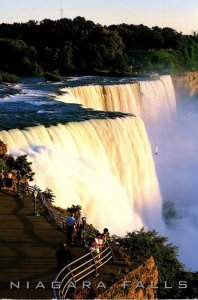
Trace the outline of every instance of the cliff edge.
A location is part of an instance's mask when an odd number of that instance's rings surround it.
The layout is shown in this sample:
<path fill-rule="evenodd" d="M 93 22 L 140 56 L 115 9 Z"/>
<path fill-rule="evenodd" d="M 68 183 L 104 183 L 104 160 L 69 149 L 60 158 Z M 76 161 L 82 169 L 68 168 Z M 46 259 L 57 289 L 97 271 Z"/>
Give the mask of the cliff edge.
<path fill-rule="evenodd" d="M 97 296 L 97 299 L 157 299 L 157 289 L 153 287 L 157 286 L 158 280 L 158 269 L 152 256 L 147 261 L 130 272 L 126 275 L 120 280 L 114 284 L 104 292 Z"/>

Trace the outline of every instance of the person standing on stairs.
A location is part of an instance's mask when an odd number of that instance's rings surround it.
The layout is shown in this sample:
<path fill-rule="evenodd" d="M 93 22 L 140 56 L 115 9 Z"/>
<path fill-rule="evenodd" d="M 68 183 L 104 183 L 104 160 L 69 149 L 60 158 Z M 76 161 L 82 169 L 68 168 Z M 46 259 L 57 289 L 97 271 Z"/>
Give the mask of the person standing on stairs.
<path fill-rule="evenodd" d="M 67 237 L 67 243 L 68 245 L 72 245 L 73 241 L 73 237 L 75 230 L 76 225 L 75 214 L 73 213 L 71 213 L 71 216 L 67 217 L 66 221 Z"/>
<path fill-rule="evenodd" d="M 68 263 L 72 261 L 72 257 L 71 252 L 67 246 L 66 242 L 64 242 L 61 244 L 61 248 L 55 253 L 55 255 L 57 259 L 57 272 L 59 273 Z"/>

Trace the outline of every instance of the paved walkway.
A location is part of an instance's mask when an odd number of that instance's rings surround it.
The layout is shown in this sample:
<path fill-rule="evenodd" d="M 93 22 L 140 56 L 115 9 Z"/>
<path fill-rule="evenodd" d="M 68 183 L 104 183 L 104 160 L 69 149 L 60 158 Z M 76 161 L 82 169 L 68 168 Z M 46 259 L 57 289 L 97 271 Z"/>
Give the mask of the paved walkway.
<path fill-rule="evenodd" d="M 42 216 L 35 216 L 32 214 L 33 210 L 33 200 L 29 197 L 18 198 L 17 196 L 0 191 L 0 299 L 52 299 L 54 295 L 50 284 L 54 281 L 56 274 L 56 262 L 55 253 L 59 248 L 59 244 L 65 240 L 65 233 L 58 230 L 54 224 L 50 223 Z M 97 279 L 99 281 L 113 282 L 117 276 L 124 267 L 123 262 L 115 261 L 106 265 L 99 271 L 100 275 Z M 73 261 L 86 253 L 86 249 L 79 246 L 71 246 Z M 93 274 L 85 280 L 93 280 Z"/>
<path fill-rule="evenodd" d="M 49 299 L 53 297 L 51 286 L 51 282 L 54 280 L 56 273 L 56 263 L 55 252 L 59 247 L 59 243 L 65 240 L 65 234 L 57 229 L 55 225 L 51 224 L 42 216 L 37 217 L 32 215 L 33 209 L 33 201 L 29 197 L 19 198 L 4 192 L 0 192 L 0 299 Z M 73 258 L 75 259 L 83 254 L 85 250 L 73 247 L 72 250 Z M 10 284 L 12 282 L 20 287 L 19 289 L 15 287 L 11 289 Z M 28 288 L 28 281 L 30 286 Z"/>

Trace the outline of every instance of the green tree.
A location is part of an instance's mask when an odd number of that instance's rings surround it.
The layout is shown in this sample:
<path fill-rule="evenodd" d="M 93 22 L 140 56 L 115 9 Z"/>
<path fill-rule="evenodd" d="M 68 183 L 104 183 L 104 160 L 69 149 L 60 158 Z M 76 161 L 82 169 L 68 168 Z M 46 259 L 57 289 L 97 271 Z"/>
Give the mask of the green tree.
<path fill-rule="evenodd" d="M 7 164 L 8 169 L 12 170 L 13 169 L 14 171 L 15 167 L 15 158 L 11 155 L 7 155 L 5 158 L 6 166 Z"/>
<path fill-rule="evenodd" d="M 73 55 L 72 42 L 70 41 L 65 41 L 65 43 L 64 48 L 60 51 L 59 58 L 59 69 L 64 73 L 71 69 L 73 66 Z"/>
<path fill-rule="evenodd" d="M 33 172 L 31 167 L 32 163 L 33 162 L 28 162 L 27 157 L 27 155 L 21 155 L 15 158 L 11 155 L 7 155 L 5 159 L 5 162 L 8 168 L 8 169 L 17 171 L 22 177 L 25 177 L 31 181 L 32 181 L 35 173 Z"/>
<path fill-rule="evenodd" d="M 153 256 L 159 271 L 159 281 L 158 298 L 171 298 L 174 294 L 174 298 L 179 298 L 182 294 L 181 289 L 178 289 L 178 280 L 185 280 L 183 277 L 184 268 L 177 258 L 178 254 L 178 248 L 170 243 L 168 243 L 168 238 L 159 235 L 155 230 L 146 232 L 143 227 L 140 231 L 136 231 L 129 233 L 123 238 L 117 238 L 118 241 L 121 247 L 123 247 L 126 252 L 130 257 L 131 261 L 137 265 L 141 264 L 146 261 L 149 257 Z M 172 285 L 172 289 L 164 289 L 164 283 L 166 280 L 171 287 Z"/>
<path fill-rule="evenodd" d="M 48 71 L 52 71 L 54 68 L 53 63 L 52 65 L 53 59 L 54 54 L 52 49 L 48 47 L 45 47 L 42 52 L 41 55 L 41 63 L 45 71 L 47 70 Z"/>
<path fill-rule="evenodd" d="M 78 16 L 72 20 L 66 18 L 55 21 L 48 19 L 39 22 L 32 20 L 26 23 L 0 24 L 0 71 L 20 75 L 29 75 L 38 76 L 43 74 L 43 72 L 57 70 L 65 75 L 71 72 L 81 73 L 97 70 L 105 70 L 110 71 L 127 69 L 127 65 L 133 65 L 134 69 L 143 68 L 161 70 L 165 67 L 167 71 L 198 70 L 198 36 L 183 35 L 170 27 L 161 28 L 157 26 L 150 28 L 144 25 L 124 24 L 105 26 L 97 24 Z M 164 55 L 164 63 L 161 53 L 155 53 L 163 49 L 170 55 Z M 147 59 L 144 57 L 144 53 L 150 51 L 152 55 L 146 54 Z M 139 52 L 138 57 L 134 55 L 134 51 Z M 14 81 L 12 75 L 11 79 L 7 77 L 6 81 L 10 80 Z M 170 61 L 172 55 L 173 61 Z"/>
<path fill-rule="evenodd" d="M 193 37 L 187 36 L 183 36 L 180 40 L 178 46 L 178 50 L 180 50 L 176 53 L 183 59 L 183 64 L 186 64 L 186 68 L 192 70 L 192 71 L 198 69 L 198 43 Z"/>
<path fill-rule="evenodd" d="M 0 172 L 1 170 L 6 171 L 7 170 L 7 166 L 5 160 L 1 159 L 0 160 Z"/>
<path fill-rule="evenodd" d="M 22 155 L 18 156 L 15 160 L 14 167 L 15 170 L 20 172 L 21 176 L 25 176 L 27 178 L 31 181 L 32 181 L 35 174 L 32 170 L 31 166 L 32 164 L 32 162 L 28 162 L 27 157 L 27 155 Z"/>

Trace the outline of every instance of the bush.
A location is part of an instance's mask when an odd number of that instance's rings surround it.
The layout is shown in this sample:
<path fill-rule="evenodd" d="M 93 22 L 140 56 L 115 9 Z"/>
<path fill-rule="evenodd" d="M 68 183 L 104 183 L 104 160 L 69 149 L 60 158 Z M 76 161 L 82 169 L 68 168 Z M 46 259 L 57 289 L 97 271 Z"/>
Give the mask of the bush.
<path fill-rule="evenodd" d="M 61 75 L 56 71 L 52 72 L 46 72 L 44 73 L 44 77 L 48 80 L 55 82 L 58 82 L 62 80 Z"/>
<path fill-rule="evenodd" d="M 4 72 L 0 74 L 0 81 L 8 83 L 17 83 L 18 81 L 18 77 L 14 74 L 9 73 L 5 72 Z"/>
<path fill-rule="evenodd" d="M 72 205 L 72 206 L 67 208 L 66 211 L 70 213 L 76 213 L 77 211 L 82 210 L 82 206 L 80 205 Z"/>
<path fill-rule="evenodd" d="M 133 267 L 141 264 L 145 262 L 149 257 L 153 256 L 159 271 L 159 281 L 158 286 L 162 288 L 158 288 L 158 297 L 161 298 L 173 298 L 171 297 L 178 298 L 183 297 L 182 293 L 186 291 L 178 288 L 178 282 L 185 280 L 184 275 L 184 267 L 177 258 L 178 254 L 178 248 L 169 243 L 167 237 L 160 236 L 155 230 L 146 232 L 143 227 L 140 231 L 135 231 L 127 234 L 124 238 L 116 237 L 116 240 L 129 256 L 133 263 Z M 167 281 L 167 285 L 172 286 L 172 289 L 164 289 L 165 281 Z"/>
<path fill-rule="evenodd" d="M 7 166 L 4 160 L 2 159 L 0 159 L 0 171 L 3 170 L 1 171 L 6 171 L 7 170 Z"/>
<path fill-rule="evenodd" d="M 54 198 L 56 197 L 51 189 L 48 188 L 47 187 L 43 193 L 43 197 L 44 195 L 45 200 L 51 204 L 53 201 L 54 203 Z"/>
<path fill-rule="evenodd" d="M 42 76 L 43 74 L 43 70 L 41 66 L 36 62 L 32 62 L 28 59 L 30 58 L 24 57 L 22 60 L 20 73 L 23 75 L 26 74 L 24 75 L 31 76 Z"/>

